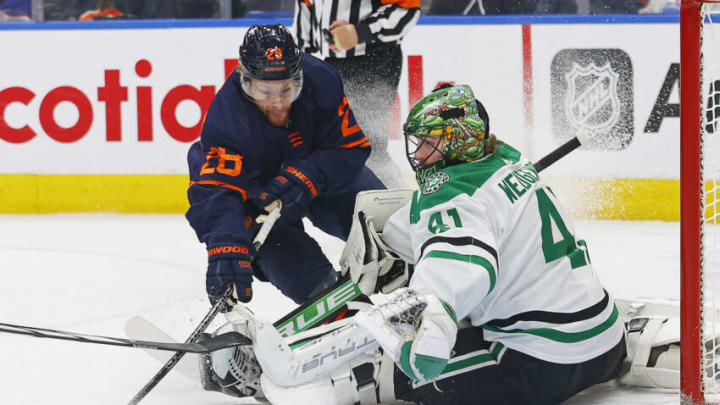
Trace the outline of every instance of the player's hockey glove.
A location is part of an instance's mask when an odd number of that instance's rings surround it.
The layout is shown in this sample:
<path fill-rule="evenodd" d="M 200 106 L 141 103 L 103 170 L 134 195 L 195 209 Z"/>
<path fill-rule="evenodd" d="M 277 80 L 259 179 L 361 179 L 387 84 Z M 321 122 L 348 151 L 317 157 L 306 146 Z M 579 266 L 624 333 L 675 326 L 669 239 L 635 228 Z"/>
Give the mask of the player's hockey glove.
<path fill-rule="evenodd" d="M 278 175 L 266 185 L 257 200 L 259 206 L 265 208 L 279 198 L 282 203 L 281 215 L 277 223 L 283 225 L 295 223 L 307 214 L 309 206 L 315 197 L 321 194 L 325 187 L 325 178 L 321 172 L 305 161 L 300 160 L 284 163 Z"/>
<path fill-rule="evenodd" d="M 208 257 L 208 267 L 206 277 L 206 288 L 210 301 L 213 305 L 223 293 L 229 284 L 233 284 L 236 292 L 231 296 L 232 303 L 240 302 L 249 302 L 252 297 L 252 288 L 253 272 L 251 264 L 255 252 L 253 248 L 244 244 L 233 242 L 223 242 L 210 240 L 207 245 Z"/>

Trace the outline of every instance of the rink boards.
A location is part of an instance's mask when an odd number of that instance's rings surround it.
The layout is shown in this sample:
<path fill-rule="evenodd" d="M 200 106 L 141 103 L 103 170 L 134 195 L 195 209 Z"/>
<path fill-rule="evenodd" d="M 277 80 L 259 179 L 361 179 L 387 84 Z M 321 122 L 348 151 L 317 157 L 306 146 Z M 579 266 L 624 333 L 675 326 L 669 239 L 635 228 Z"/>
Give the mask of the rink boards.
<path fill-rule="evenodd" d="M 0 212 L 15 213 L 87 212 L 93 211 L 180 213 L 187 208 L 185 193 L 188 181 L 185 157 L 190 143 L 197 139 L 203 114 L 234 63 L 241 38 L 248 25 L 270 21 L 165 20 L 76 23 L 12 24 L 0 25 L 0 39 L 5 49 L 0 80 Z M 599 140 L 588 149 L 577 151 L 543 173 L 559 191 L 574 215 L 580 217 L 677 220 L 679 215 L 679 26 L 677 16 L 446 17 L 424 17 L 403 42 L 405 62 L 390 132 L 392 155 L 411 178 L 400 136 L 400 124 L 409 106 L 441 80 L 470 84 L 490 112 L 492 132 L 537 160 L 582 129 L 593 132 Z"/>

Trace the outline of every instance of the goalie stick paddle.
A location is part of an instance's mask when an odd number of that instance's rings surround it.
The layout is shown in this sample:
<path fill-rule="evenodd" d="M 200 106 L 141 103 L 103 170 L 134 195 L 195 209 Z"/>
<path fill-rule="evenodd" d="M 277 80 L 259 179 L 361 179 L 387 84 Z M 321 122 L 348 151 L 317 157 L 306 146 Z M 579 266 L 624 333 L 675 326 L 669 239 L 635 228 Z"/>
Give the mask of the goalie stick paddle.
<path fill-rule="evenodd" d="M 47 338 L 72 341 L 85 343 L 89 343 L 157 350 L 180 352 L 185 353 L 207 353 L 221 349 L 236 346 L 252 344 L 250 339 L 236 332 L 230 332 L 216 336 L 210 339 L 201 342 L 177 343 L 136 340 L 85 334 L 49 329 L 3 323 L 0 323 L 0 332 L 26 335 L 41 338 Z"/>

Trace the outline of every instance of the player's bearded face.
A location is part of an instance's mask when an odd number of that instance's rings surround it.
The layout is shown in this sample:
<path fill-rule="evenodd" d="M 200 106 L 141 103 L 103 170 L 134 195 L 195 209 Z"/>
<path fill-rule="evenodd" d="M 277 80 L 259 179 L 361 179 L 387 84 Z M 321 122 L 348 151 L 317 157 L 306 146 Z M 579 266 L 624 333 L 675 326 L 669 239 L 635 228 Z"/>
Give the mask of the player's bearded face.
<path fill-rule="evenodd" d="M 442 159 L 443 158 L 442 149 L 444 145 L 444 138 L 440 135 L 427 135 L 429 136 L 417 137 L 416 140 L 417 148 L 415 152 L 414 157 L 417 161 L 420 167 L 426 167 Z"/>
<path fill-rule="evenodd" d="M 297 85 L 295 80 L 291 79 L 285 80 L 268 81 L 260 80 L 252 80 L 250 87 L 250 96 L 269 121 L 274 126 L 284 126 L 287 121 L 292 104 L 297 96 Z"/>

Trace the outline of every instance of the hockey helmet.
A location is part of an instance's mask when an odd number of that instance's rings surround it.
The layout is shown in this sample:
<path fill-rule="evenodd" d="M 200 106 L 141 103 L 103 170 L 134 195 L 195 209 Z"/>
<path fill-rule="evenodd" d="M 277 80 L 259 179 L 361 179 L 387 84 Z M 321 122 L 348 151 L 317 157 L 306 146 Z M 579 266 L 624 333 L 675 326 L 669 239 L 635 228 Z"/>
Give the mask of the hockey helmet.
<path fill-rule="evenodd" d="M 239 49 L 239 63 L 240 79 L 243 91 L 247 97 L 254 101 L 260 99 L 275 96 L 268 93 L 260 93 L 252 91 L 251 82 L 255 80 L 269 81 L 292 80 L 292 87 L 290 92 L 286 91 L 278 96 L 290 98 L 292 102 L 298 97 L 302 88 L 303 79 L 300 61 L 300 51 L 291 34 L 286 27 L 280 24 L 271 25 L 252 25 L 245 34 L 243 42 Z"/>
<path fill-rule="evenodd" d="M 446 83 L 438 87 L 415 104 L 410 111 L 403 128 L 406 144 L 407 157 L 414 171 L 418 172 L 426 166 L 424 161 L 416 158 L 416 152 L 425 142 L 429 142 L 442 156 L 441 164 L 445 166 L 453 164 L 475 161 L 482 158 L 485 153 L 485 147 L 489 134 L 489 117 L 484 107 L 475 97 L 471 88 L 466 85 L 454 85 Z"/>

